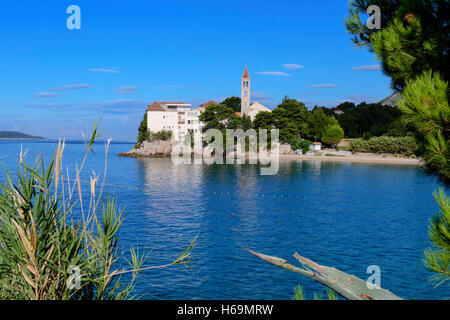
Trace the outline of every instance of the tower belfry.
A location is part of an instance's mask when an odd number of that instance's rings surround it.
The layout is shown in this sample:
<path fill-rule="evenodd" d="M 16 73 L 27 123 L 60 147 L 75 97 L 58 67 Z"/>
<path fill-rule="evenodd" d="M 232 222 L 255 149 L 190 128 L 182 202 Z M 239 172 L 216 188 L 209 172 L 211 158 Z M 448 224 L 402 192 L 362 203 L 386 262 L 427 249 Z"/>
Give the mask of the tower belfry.
<path fill-rule="evenodd" d="M 241 81 L 241 116 L 248 116 L 250 111 L 250 79 L 247 67 L 247 65 L 246 64 L 245 68 Z"/>

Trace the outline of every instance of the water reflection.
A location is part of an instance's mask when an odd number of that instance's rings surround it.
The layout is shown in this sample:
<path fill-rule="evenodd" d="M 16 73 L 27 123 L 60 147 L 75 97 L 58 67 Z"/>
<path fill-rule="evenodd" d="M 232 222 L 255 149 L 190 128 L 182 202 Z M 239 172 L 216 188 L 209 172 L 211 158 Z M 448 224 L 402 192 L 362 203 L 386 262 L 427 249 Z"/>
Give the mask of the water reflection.
<path fill-rule="evenodd" d="M 198 246 L 194 249 L 192 271 L 175 268 L 144 272 L 137 287 L 137 294 L 145 298 L 180 299 L 290 299 L 293 287 L 299 280 L 298 276 L 262 263 L 246 252 L 245 247 L 288 258 L 296 251 L 321 263 L 337 266 L 346 271 L 360 277 L 366 277 L 366 266 L 374 264 L 380 265 L 382 272 L 382 285 L 404 298 L 443 298 L 446 294 L 444 288 L 433 289 L 427 278 L 429 274 L 422 264 L 423 252 L 429 245 L 427 234 L 428 219 L 437 209 L 432 193 L 440 186 L 436 181 L 432 181 L 417 167 L 307 161 L 281 161 L 279 173 L 274 176 L 261 176 L 258 165 L 174 165 L 170 159 L 142 159 L 120 158 L 113 155 L 132 147 L 112 144 L 108 176 L 105 192 L 116 196 L 121 207 L 126 205 L 126 217 L 120 233 L 120 246 L 126 253 L 129 248 L 138 246 L 144 250 L 152 250 L 150 262 L 154 264 L 165 263 L 175 258 L 198 233 Z M 83 152 L 85 146 L 72 144 L 66 148 L 65 163 L 72 167 Z M 28 143 L 23 148 L 30 148 L 30 156 L 42 151 L 49 160 L 54 150 L 54 144 Z M 101 153 L 101 145 L 87 166 L 101 173 L 104 159 Z M 17 154 L 21 144 L 0 144 L 0 154 Z M 305 279 L 301 279 L 306 292 L 316 292 L 324 288 Z M 16 165 L 15 157 L 0 159 L 13 171 Z"/>

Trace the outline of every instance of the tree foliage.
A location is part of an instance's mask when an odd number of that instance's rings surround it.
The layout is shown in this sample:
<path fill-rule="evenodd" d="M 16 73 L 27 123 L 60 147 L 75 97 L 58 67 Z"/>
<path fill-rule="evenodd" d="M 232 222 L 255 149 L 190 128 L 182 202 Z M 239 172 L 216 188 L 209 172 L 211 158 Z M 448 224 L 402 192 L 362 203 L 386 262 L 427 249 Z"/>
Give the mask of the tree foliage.
<path fill-rule="evenodd" d="M 173 132 L 170 130 L 160 130 L 162 131 L 153 132 L 149 131 L 148 136 L 148 141 L 152 142 L 157 141 L 169 141 L 171 140 L 173 136 Z"/>
<path fill-rule="evenodd" d="M 440 175 L 442 179 L 448 182 L 450 181 L 450 110 L 448 98 L 448 84 L 441 77 L 438 73 L 427 72 L 413 80 L 408 81 L 404 93 L 404 101 L 400 102 L 399 108 L 403 112 L 405 122 L 417 131 L 419 137 L 425 145 L 425 152 L 424 157 L 430 169 Z"/>
<path fill-rule="evenodd" d="M 375 137 L 368 140 L 358 139 L 351 141 L 350 145 L 350 149 L 354 152 L 384 153 L 399 154 L 409 156 L 413 155 L 417 151 L 418 147 L 417 143 L 413 137 L 393 137 L 383 136 L 381 137 Z"/>
<path fill-rule="evenodd" d="M 350 5 L 350 13 L 346 20 L 346 28 L 353 36 L 353 42 L 359 46 L 366 46 L 375 53 L 382 64 L 383 70 L 392 80 L 392 86 L 397 90 L 403 90 L 406 80 L 414 78 L 422 74 L 423 70 L 439 70 L 444 80 L 449 81 L 449 36 L 450 27 L 448 23 L 450 8 L 449 0 L 397 0 L 393 1 L 383 0 L 353 0 Z M 381 10 L 381 22 L 382 28 L 378 30 L 369 30 L 365 22 L 361 20 L 361 15 L 365 15 L 367 8 L 371 5 L 378 5 Z"/>
<path fill-rule="evenodd" d="M 296 100 L 285 97 L 281 103 L 271 112 L 259 112 L 256 116 L 252 126 L 256 129 L 263 129 L 270 130 L 276 128 L 280 130 L 280 141 L 284 143 L 290 143 L 294 140 L 309 139 L 317 141 L 321 139 L 325 131 L 329 126 L 337 124 L 337 120 L 333 116 L 329 116 L 325 113 L 323 108 L 317 107 L 310 112 L 304 104 Z"/>
<path fill-rule="evenodd" d="M 222 130 L 227 129 L 229 125 L 238 120 L 239 116 L 236 116 L 235 112 L 232 108 L 228 106 L 223 104 L 213 105 L 208 106 L 204 112 L 200 115 L 199 120 L 204 123 L 203 130 L 206 131 L 210 129 L 215 129 Z"/>
<path fill-rule="evenodd" d="M 449 62 L 449 22 L 450 2 L 446 0 L 354 0 L 350 6 L 350 13 L 346 22 L 347 30 L 354 35 L 353 41 L 360 46 L 368 46 L 382 63 L 383 70 L 392 80 L 392 87 L 403 92 L 404 101 L 400 103 L 400 109 L 403 113 L 403 119 L 415 131 L 417 136 L 425 145 L 425 158 L 428 168 L 439 176 L 447 184 L 450 180 L 450 129 L 449 125 L 450 113 L 448 100 Z M 434 217 L 430 226 L 430 238 L 435 247 L 426 251 L 426 266 L 437 274 L 435 279 L 441 279 L 441 282 L 449 279 L 450 244 L 449 219 L 449 200 L 442 189 L 436 197 L 442 212 Z M 361 21 L 360 17 L 371 3 L 380 6 L 383 17 L 381 30 L 368 30 Z"/>
<path fill-rule="evenodd" d="M 373 136 L 389 135 L 390 136 L 405 136 L 407 133 L 407 129 L 401 121 L 402 112 L 397 107 L 393 107 L 377 103 L 371 104 L 367 104 L 364 102 L 352 107 L 347 102 L 336 107 L 342 110 L 346 109 L 346 112 L 336 117 L 340 125 L 343 129 L 347 138 L 357 138 L 362 137 L 363 134 L 368 132 Z"/>
<path fill-rule="evenodd" d="M 148 140 L 149 136 L 149 133 L 147 123 L 147 111 L 144 115 L 139 127 L 138 128 L 138 134 L 136 147 L 140 146 L 140 144 L 144 141 Z"/>
<path fill-rule="evenodd" d="M 329 145 L 335 146 L 341 142 L 341 141 L 344 137 L 344 133 L 343 129 L 338 125 L 340 124 L 336 124 L 328 127 L 325 132 L 322 138 L 322 142 L 326 144 L 331 144 Z"/>
<path fill-rule="evenodd" d="M 240 112 L 241 110 L 241 98 L 234 96 L 233 96 L 225 99 L 221 104 L 229 107 L 235 111 L 236 112 Z"/>
<path fill-rule="evenodd" d="M 440 212 L 434 215 L 431 221 L 429 229 L 429 237 L 434 244 L 434 248 L 428 249 L 425 253 L 425 266 L 436 274 L 431 278 L 439 285 L 450 280 L 450 201 L 445 194 L 443 189 L 439 189 L 439 193 L 435 193 L 434 196 L 440 208 Z"/>

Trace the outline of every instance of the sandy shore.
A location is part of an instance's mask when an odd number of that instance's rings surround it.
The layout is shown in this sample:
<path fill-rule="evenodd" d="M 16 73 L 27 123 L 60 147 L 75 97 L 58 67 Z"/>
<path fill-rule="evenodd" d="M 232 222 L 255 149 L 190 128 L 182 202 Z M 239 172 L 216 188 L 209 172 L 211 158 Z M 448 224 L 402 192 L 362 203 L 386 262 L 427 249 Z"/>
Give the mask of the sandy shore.
<path fill-rule="evenodd" d="M 424 165 L 423 159 L 408 158 L 404 158 L 389 156 L 384 156 L 353 154 L 355 155 L 337 156 L 318 156 L 296 155 L 280 155 L 280 160 L 302 160 L 311 161 L 309 160 L 318 161 L 348 162 L 369 163 L 383 163 L 388 164 L 411 165 L 416 165 L 420 166 Z"/>

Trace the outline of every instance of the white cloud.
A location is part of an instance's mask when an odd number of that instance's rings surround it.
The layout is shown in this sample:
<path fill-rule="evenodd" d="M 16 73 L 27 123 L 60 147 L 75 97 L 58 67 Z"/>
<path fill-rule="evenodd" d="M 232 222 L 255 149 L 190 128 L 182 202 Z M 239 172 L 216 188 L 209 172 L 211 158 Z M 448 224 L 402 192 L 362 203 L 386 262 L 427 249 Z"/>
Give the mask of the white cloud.
<path fill-rule="evenodd" d="M 52 91 L 61 91 L 74 90 L 91 88 L 93 86 L 90 84 L 68 84 L 70 85 L 65 85 L 61 87 L 49 89 Z"/>
<path fill-rule="evenodd" d="M 110 67 L 112 68 L 93 68 L 88 70 L 91 71 L 96 72 L 109 73 L 119 73 L 121 72 L 117 69 L 119 68 Z"/>
<path fill-rule="evenodd" d="M 117 89 L 116 90 L 117 93 L 125 95 L 135 94 L 137 90 L 137 86 L 133 85 L 124 85 Z"/>
<path fill-rule="evenodd" d="M 264 75 L 281 76 L 290 77 L 291 75 L 287 73 L 283 72 L 273 71 L 266 71 L 262 72 L 256 72 L 257 74 Z"/>
<path fill-rule="evenodd" d="M 52 98 L 57 97 L 62 95 L 51 92 L 40 92 L 35 94 L 34 93 L 34 97 L 39 98 Z"/>
<path fill-rule="evenodd" d="M 86 112 L 90 114 L 98 114 L 98 113 L 123 115 L 144 112 L 147 106 L 153 102 L 151 101 L 140 101 L 128 99 L 118 99 L 120 100 L 96 102 L 76 103 L 50 103 L 28 104 L 27 107 L 44 109 L 61 112 L 68 112 L 75 113 Z"/>
<path fill-rule="evenodd" d="M 352 70 L 359 71 L 377 71 L 381 70 L 381 66 L 379 65 L 360 65 L 362 66 L 358 66 L 352 67 Z"/>
<path fill-rule="evenodd" d="M 306 67 L 304 65 L 294 64 L 283 64 L 282 66 L 287 69 L 290 70 L 302 69 Z"/>
<path fill-rule="evenodd" d="M 316 85 L 311 85 L 310 88 L 334 88 L 338 86 L 334 84 L 318 84 Z"/>
<path fill-rule="evenodd" d="M 368 95 L 352 95 L 347 97 L 347 100 L 356 104 L 358 104 L 363 102 L 370 103 L 374 103 L 378 100 Z"/>

